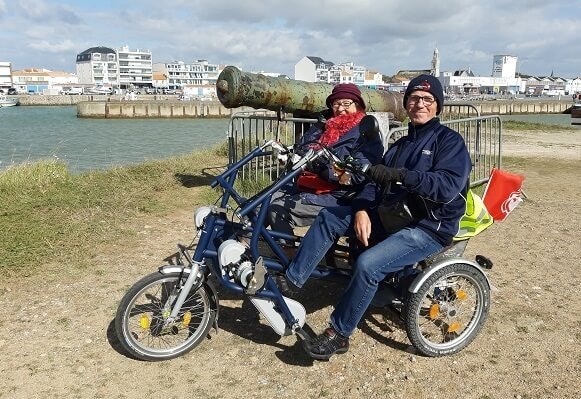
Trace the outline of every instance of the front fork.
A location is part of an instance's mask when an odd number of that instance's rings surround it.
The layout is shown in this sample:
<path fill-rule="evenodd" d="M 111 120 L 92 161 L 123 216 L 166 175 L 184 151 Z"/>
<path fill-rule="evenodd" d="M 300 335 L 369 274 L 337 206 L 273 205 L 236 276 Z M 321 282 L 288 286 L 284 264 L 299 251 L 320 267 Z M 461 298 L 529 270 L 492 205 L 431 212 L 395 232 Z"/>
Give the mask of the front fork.
<path fill-rule="evenodd" d="M 185 258 L 191 266 L 190 271 L 186 280 L 183 284 L 177 298 L 172 295 L 170 296 L 164 305 L 164 310 L 169 310 L 171 307 L 171 311 L 168 317 L 164 320 L 164 324 L 168 325 L 174 322 L 177 318 L 180 310 L 186 299 L 188 294 L 194 285 L 195 284 L 202 285 L 203 277 L 200 271 L 203 265 L 202 262 L 193 261 L 184 245 L 178 244 L 178 249 L 180 253 L 181 257 Z M 180 271 L 184 271 L 185 269 L 183 265 L 178 266 Z M 174 269 L 174 267 L 164 268 L 162 272 L 169 271 L 166 269 Z"/>

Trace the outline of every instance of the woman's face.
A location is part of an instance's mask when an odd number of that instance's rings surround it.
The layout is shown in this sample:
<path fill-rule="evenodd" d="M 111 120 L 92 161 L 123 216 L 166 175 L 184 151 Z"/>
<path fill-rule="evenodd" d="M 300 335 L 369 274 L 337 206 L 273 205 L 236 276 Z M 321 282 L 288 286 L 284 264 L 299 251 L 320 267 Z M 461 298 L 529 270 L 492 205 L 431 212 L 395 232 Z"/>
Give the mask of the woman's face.
<path fill-rule="evenodd" d="M 421 125 L 426 123 L 436 116 L 437 112 L 437 103 L 433 95 L 427 91 L 417 90 L 410 93 L 407 101 L 406 110 L 412 124 L 415 125 Z"/>
<path fill-rule="evenodd" d="M 332 108 L 333 116 L 356 113 L 358 111 L 357 107 L 357 103 L 350 99 L 337 99 L 332 104 Z"/>

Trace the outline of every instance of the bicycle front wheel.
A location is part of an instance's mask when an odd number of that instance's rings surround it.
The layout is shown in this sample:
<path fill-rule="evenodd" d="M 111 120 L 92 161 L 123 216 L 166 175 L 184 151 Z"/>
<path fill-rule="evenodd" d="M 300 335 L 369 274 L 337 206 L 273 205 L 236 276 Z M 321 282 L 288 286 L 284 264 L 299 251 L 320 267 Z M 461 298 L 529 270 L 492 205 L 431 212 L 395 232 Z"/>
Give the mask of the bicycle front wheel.
<path fill-rule="evenodd" d="M 186 277 L 180 273 L 174 273 L 164 274 L 157 272 L 143 278 L 133 285 L 120 302 L 115 319 L 115 327 L 118 338 L 122 346 L 134 357 L 142 360 L 153 361 L 168 360 L 182 355 L 192 350 L 206 337 L 216 318 L 217 306 L 217 300 L 212 291 L 206 283 L 197 289 L 189 292 L 176 318 L 170 321 L 169 317 L 181 286 Z"/>

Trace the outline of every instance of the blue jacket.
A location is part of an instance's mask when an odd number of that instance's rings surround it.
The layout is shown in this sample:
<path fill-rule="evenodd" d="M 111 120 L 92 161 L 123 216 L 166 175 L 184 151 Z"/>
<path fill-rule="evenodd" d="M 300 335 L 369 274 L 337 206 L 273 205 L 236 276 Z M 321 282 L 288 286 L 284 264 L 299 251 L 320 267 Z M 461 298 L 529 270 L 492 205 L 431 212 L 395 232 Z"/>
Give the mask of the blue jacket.
<path fill-rule="evenodd" d="M 465 212 L 466 202 L 466 193 L 468 189 L 471 166 L 471 160 L 464 141 L 458 132 L 440 124 L 438 117 L 421 126 L 408 125 L 408 134 L 395 142 L 385 154 L 382 161 L 386 166 L 406 169 L 402 184 L 392 184 L 390 191 L 385 198 L 386 203 L 394 202 L 405 197 L 416 206 L 416 211 L 422 218 L 414 224 L 418 227 L 427 232 L 443 245 L 449 244 L 459 228 L 459 222 Z M 352 202 L 353 210 L 372 209 L 384 200 L 384 189 L 373 183 L 368 183 Z"/>
<path fill-rule="evenodd" d="M 356 125 L 331 146 L 334 152 L 340 159 L 344 159 L 348 155 L 352 155 L 363 164 L 368 164 L 372 165 L 380 162 L 383 154 L 384 148 L 381 139 L 366 141 L 360 136 L 359 126 Z M 304 192 L 300 192 L 301 201 L 306 204 L 312 204 L 326 207 L 346 204 L 350 194 L 361 190 L 366 180 L 360 176 L 352 175 L 352 185 L 346 186 L 342 185 L 339 189 L 333 191 L 327 194 L 316 194 Z M 332 164 L 318 159 L 313 165 L 309 165 L 308 170 L 314 172 L 327 181 L 337 183 L 338 179 L 334 174 Z M 324 123 L 316 123 L 304 134 L 301 143 L 305 143 L 318 140 L 323 132 L 324 128 Z M 292 191 L 298 192 L 295 187 Z"/>

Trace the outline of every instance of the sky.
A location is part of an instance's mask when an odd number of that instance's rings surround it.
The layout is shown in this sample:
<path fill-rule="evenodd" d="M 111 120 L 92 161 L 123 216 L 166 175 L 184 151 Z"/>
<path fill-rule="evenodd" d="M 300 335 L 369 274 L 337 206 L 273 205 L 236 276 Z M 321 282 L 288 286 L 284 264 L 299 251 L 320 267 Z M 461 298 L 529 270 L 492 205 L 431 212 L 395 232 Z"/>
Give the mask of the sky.
<path fill-rule="evenodd" d="M 391 0 L 203 0 L 0 0 L 0 61 L 11 61 L 13 70 L 35 67 L 59 71 L 75 72 L 76 55 L 90 47 L 103 46 L 116 49 L 126 45 L 132 50 L 151 50 L 154 63 L 189 62 L 204 59 L 213 64 L 234 65 L 250 72 L 262 71 L 286 74 L 293 79 L 295 64 L 305 56 L 315 56 L 334 63 L 350 62 L 390 76 L 399 70 L 429 69 L 434 49 L 440 50 L 440 71 L 471 70 L 478 76 L 491 76 L 494 54 L 518 56 L 517 70 L 525 74 L 541 76 L 553 75 L 568 78 L 581 77 L 581 0 L 447 0 L 443 1 Z"/>

